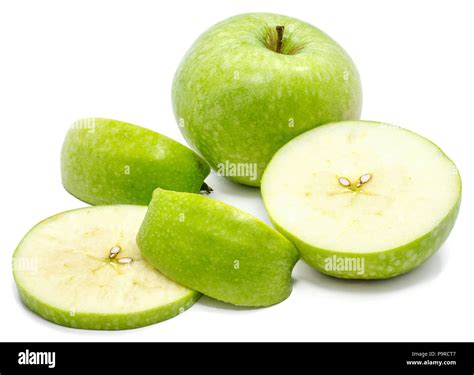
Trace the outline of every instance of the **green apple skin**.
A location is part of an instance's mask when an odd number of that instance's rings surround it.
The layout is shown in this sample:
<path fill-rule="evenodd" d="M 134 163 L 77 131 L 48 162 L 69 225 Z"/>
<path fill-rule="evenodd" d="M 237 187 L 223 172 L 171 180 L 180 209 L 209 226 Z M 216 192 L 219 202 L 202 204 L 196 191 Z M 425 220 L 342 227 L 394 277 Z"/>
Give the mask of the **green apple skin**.
<path fill-rule="evenodd" d="M 76 121 L 66 135 L 62 149 L 61 160 L 62 181 L 66 190 L 79 199 L 93 205 L 125 204 L 148 205 L 154 189 L 158 187 L 173 190 L 198 193 L 204 180 L 210 173 L 210 166 L 190 149 L 165 136 L 145 128 L 115 120 L 99 118 Z M 92 126 L 80 126 L 84 123 L 93 124 Z"/>
<path fill-rule="evenodd" d="M 144 257 L 164 275 L 181 284 L 216 299 L 239 306 L 259 307 L 272 305 L 281 302 L 290 295 L 292 287 L 291 272 L 299 257 L 298 252 L 290 242 L 275 230 L 249 214 L 226 204 L 200 195 L 167 191 L 158 189 L 154 193 L 147 214 L 138 234 L 137 243 Z"/>
<path fill-rule="evenodd" d="M 349 279 L 385 279 L 397 276 L 408 272 L 419 266 L 435 253 L 444 243 L 448 237 L 455 223 L 460 206 L 461 200 L 461 195 L 458 202 L 444 219 L 431 231 L 420 238 L 405 245 L 400 247 L 380 252 L 368 253 L 334 252 L 312 246 L 299 239 L 283 229 L 274 220 L 273 223 L 278 230 L 294 243 L 300 253 L 303 260 L 316 269 L 321 272 L 335 277 Z M 351 271 L 347 270 L 335 270 L 327 271 L 325 265 L 325 260 L 335 255 L 339 258 L 358 258 L 364 260 L 364 273 L 360 274 L 355 270 Z"/>
<path fill-rule="evenodd" d="M 152 309 L 147 310 L 134 313 L 122 314 L 116 314 L 84 313 L 77 312 L 72 316 L 70 311 L 56 308 L 34 297 L 19 285 L 17 285 L 20 297 L 22 301 L 29 309 L 50 322 L 63 326 L 73 328 L 95 330 L 122 330 L 138 328 L 161 322 L 175 317 L 189 308 L 200 298 L 201 294 L 191 290 L 187 295 L 172 303 Z"/>
<path fill-rule="evenodd" d="M 172 91 L 173 107 L 181 131 L 188 143 L 194 148 L 217 170 L 227 162 L 233 165 L 257 165 L 257 177 L 245 175 L 227 177 L 240 183 L 253 186 L 260 186 L 260 179 L 267 164 L 278 149 L 297 135 L 324 123 L 360 118 L 362 102 L 362 93 L 359 75 L 353 62 L 346 52 L 326 34 L 312 25 L 290 17 L 275 14 L 258 13 L 238 15 L 220 22 L 201 35 L 186 54 L 175 75 Z M 274 52 L 277 25 L 285 26 L 282 53 Z"/>

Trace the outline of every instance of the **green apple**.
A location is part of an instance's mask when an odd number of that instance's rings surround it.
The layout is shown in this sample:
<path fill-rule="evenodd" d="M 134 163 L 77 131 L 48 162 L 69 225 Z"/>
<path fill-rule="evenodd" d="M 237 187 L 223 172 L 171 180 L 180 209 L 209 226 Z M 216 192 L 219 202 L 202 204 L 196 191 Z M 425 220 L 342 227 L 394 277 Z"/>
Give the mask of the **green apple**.
<path fill-rule="evenodd" d="M 136 235 L 146 212 L 146 206 L 118 205 L 90 207 L 66 212 L 51 217 L 37 224 L 23 239 L 14 253 L 13 260 L 14 277 L 22 300 L 29 309 L 46 319 L 57 324 L 74 328 L 112 330 L 135 328 L 159 322 L 173 317 L 191 306 L 201 295 L 197 292 L 186 288 L 168 279 L 142 258 L 136 243 Z"/>
<path fill-rule="evenodd" d="M 291 272 L 299 256 L 297 251 L 291 243 L 279 233 L 254 217 L 236 208 L 201 195 L 168 191 L 157 189 L 154 193 L 148 211 L 137 238 L 137 243 L 144 257 L 163 274 L 179 283 L 216 299 L 236 305 L 245 306 L 267 306 L 281 302 L 290 295 L 292 287 Z"/>
<path fill-rule="evenodd" d="M 115 120 L 99 118 L 77 120 L 67 133 L 62 149 L 61 162 L 62 179 L 65 189 L 76 197 L 90 204 L 128 204 L 147 205 L 155 188 L 159 187 L 167 189 L 197 193 L 208 185 L 203 184 L 210 171 L 208 164 L 190 149 L 165 136 L 138 126 Z"/>
<path fill-rule="evenodd" d="M 321 272 L 343 278 L 379 279 L 392 277 L 407 272 L 420 265 L 442 246 L 454 225 L 461 202 L 461 179 L 455 164 L 432 142 L 412 132 L 392 125 L 362 121 L 349 121 L 324 125 L 298 136 L 279 150 L 268 165 L 262 180 L 262 194 L 266 208 L 275 226 L 296 244 L 303 259 Z"/>
<path fill-rule="evenodd" d="M 333 39 L 317 28 L 300 20 L 276 14 L 257 13 L 239 15 L 220 22 L 201 35 L 184 57 L 175 75 L 172 92 L 174 111 L 180 128 L 187 142 L 203 156 L 219 174 L 241 183 L 253 186 L 259 186 L 264 169 L 276 151 L 294 137 L 321 124 L 336 121 L 359 119 L 362 101 L 361 85 L 358 72 L 350 57 Z"/>

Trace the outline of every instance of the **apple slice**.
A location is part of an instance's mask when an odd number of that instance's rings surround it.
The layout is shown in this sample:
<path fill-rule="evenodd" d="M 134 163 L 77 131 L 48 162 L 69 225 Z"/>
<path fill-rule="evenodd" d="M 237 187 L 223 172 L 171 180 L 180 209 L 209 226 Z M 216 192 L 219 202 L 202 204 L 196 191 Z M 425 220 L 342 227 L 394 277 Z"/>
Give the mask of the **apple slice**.
<path fill-rule="evenodd" d="M 44 318 L 57 324 L 76 328 L 113 330 L 134 328 L 159 322 L 173 317 L 191 306 L 199 298 L 200 294 L 175 283 L 161 274 L 142 258 L 135 240 L 137 232 L 146 212 L 146 206 L 117 205 L 91 207 L 65 212 L 51 217 L 39 223 L 24 237 L 13 256 L 14 276 L 21 298 L 28 308 Z"/>
<path fill-rule="evenodd" d="M 203 182 L 210 172 L 210 166 L 190 149 L 165 136 L 142 127 L 115 120 L 99 118 L 90 118 L 76 121 L 69 130 L 64 141 L 61 158 L 62 181 L 66 190 L 79 199 L 93 205 L 112 204 L 129 204 L 148 205 L 155 187 L 173 190 L 198 193 L 201 189 L 208 187 Z"/>
<path fill-rule="evenodd" d="M 249 214 L 226 204 L 201 195 L 168 191 L 157 189 L 154 193 L 148 211 L 137 238 L 138 245 L 144 256 L 165 275 L 186 286 L 216 299 L 236 305 L 247 306 L 267 306 L 281 302 L 290 295 L 292 287 L 291 272 L 299 256 L 297 251 L 289 241 L 275 230 Z"/>
<path fill-rule="evenodd" d="M 276 153 L 264 174 L 262 185 L 262 194 L 266 208 L 275 226 L 295 243 L 305 261 L 322 272 L 342 278 L 361 278 L 365 279 L 386 278 L 405 273 L 418 266 L 439 249 L 448 236 L 455 222 L 461 199 L 461 179 L 456 166 L 437 146 L 421 136 L 396 126 L 366 121 L 354 121 L 327 124 L 302 134 L 285 145 Z"/>

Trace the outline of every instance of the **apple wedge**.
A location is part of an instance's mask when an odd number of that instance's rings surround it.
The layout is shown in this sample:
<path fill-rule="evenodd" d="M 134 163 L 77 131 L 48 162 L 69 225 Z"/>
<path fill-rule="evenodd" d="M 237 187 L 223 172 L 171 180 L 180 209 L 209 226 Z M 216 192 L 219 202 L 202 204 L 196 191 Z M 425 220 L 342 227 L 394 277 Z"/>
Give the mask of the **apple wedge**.
<path fill-rule="evenodd" d="M 108 330 L 130 329 L 156 323 L 173 317 L 191 306 L 199 298 L 200 294 L 175 283 L 164 276 L 143 259 L 136 244 L 135 237 L 147 210 L 144 206 L 119 205 L 90 207 L 66 212 L 51 217 L 37 224 L 23 239 L 13 255 L 13 268 L 14 276 L 21 298 L 27 307 L 45 319 L 60 325 L 77 328 Z"/>
<path fill-rule="evenodd" d="M 216 299 L 236 305 L 245 306 L 267 306 L 281 302 L 290 295 L 292 287 L 291 272 L 299 256 L 297 251 L 291 243 L 278 232 L 249 214 L 226 204 L 200 195 L 167 191 L 158 188 L 154 193 L 149 209 L 138 235 L 137 242 L 143 256 L 161 272 L 170 278 L 186 286 Z"/>
<path fill-rule="evenodd" d="M 197 193 L 205 186 L 204 179 L 211 173 L 208 164 L 190 149 L 165 136 L 142 127 L 115 120 L 99 118 L 77 120 L 71 127 L 64 140 L 61 157 L 62 182 L 66 190 L 79 199 L 87 203 L 96 205 L 113 204 L 128 204 L 147 205 L 155 188 L 160 187 L 165 189 Z"/>
<path fill-rule="evenodd" d="M 432 142 L 414 133 L 396 126 L 381 123 L 362 121 L 349 121 L 324 125 L 300 135 L 281 148 L 274 156 L 264 174 L 262 181 L 262 194 L 266 208 L 275 226 L 295 244 L 305 261 L 322 272 L 336 277 L 370 279 L 387 278 L 408 272 L 422 263 L 442 246 L 454 225 L 461 202 L 461 179 L 455 164 Z"/>

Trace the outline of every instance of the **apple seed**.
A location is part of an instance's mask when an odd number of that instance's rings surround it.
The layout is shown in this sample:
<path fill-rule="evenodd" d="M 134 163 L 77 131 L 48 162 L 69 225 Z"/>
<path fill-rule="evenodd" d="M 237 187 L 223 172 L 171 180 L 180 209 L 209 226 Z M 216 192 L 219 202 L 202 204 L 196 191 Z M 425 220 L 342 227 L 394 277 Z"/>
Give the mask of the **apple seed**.
<path fill-rule="evenodd" d="M 365 174 L 361 176 L 360 175 L 359 182 L 360 180 L 360 184 L 364 184 L 371 180 L 372 176 L 371 174 Z"/>
<path fill-rule="evenodd" d="M 349 187 L 351 184 L 350 180 L 344 177 L 340 177 L 338 180 L 339 184 L 345 187 Z"/>
<path fill-rule="evenodd" d="M 132 258 L 128 257 L 125 257 L 117 259 L 117 262 L 123 264 L 128 264 L 132 262 L 133 260 Z"/>
<path fill-rule="evenodd" d="M 111 248 L 109 258 L 112 259 L 116 257 L 117 255 L 121 250 L 121 248 L 119 246 L 115 246 Z"/>

